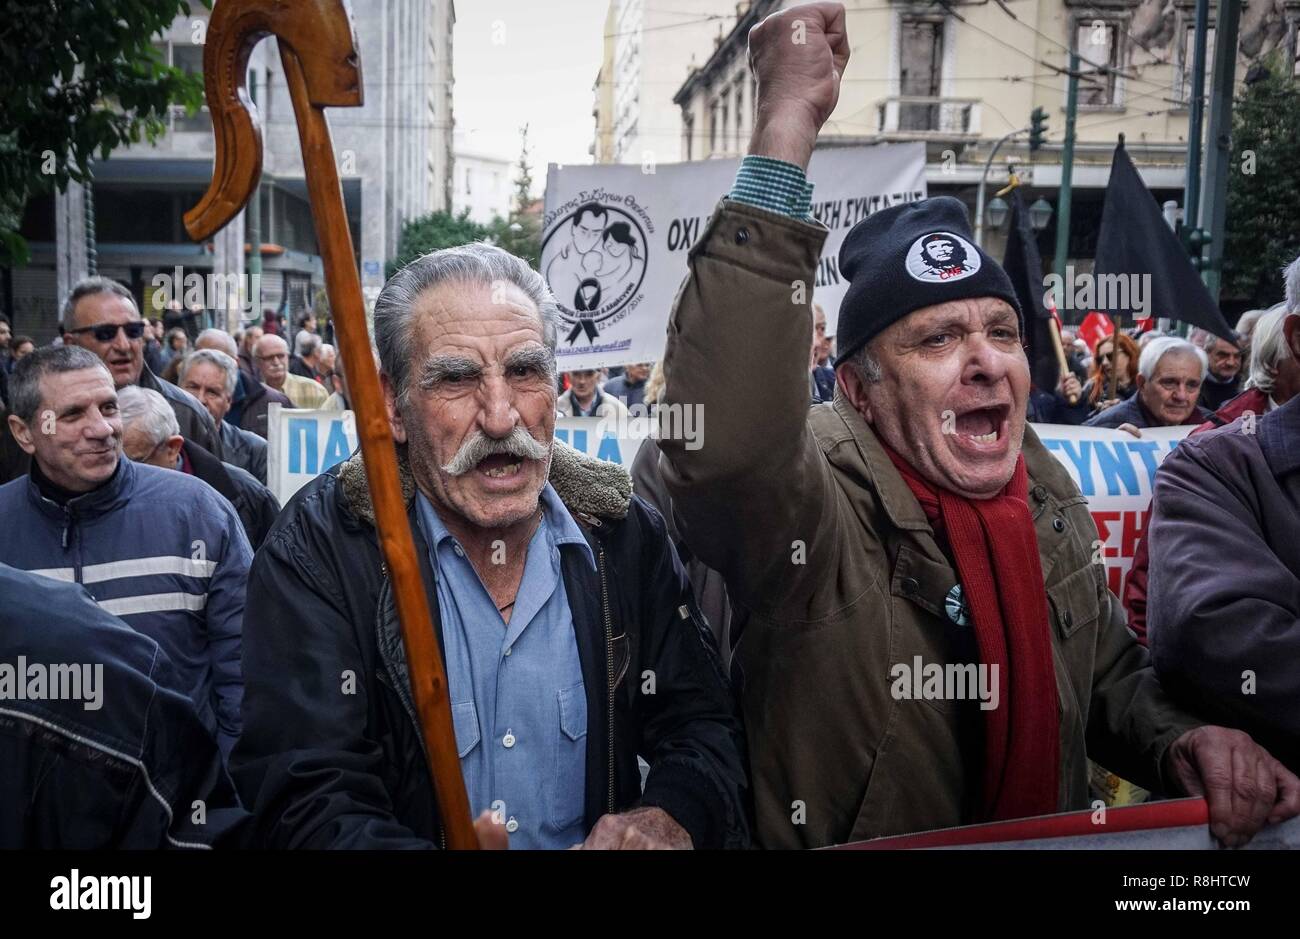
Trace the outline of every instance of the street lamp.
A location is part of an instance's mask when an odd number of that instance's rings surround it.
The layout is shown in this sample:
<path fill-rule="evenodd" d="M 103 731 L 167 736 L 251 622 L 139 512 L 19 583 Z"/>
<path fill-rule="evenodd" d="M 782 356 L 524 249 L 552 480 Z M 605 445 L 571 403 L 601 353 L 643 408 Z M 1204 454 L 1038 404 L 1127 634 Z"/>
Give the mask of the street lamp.
<path fill-rule="evenodd" d="M 1034 231 L 1043 231 L 1050 222 L 1053 210 L 1050 204 L 1041 197 L 1031 204 L 1028 210 L 1031 226 Z"/>
<path fill-rule="evenodd" d="M 988 204 L 986 208 L 986 216 L 988 224 L 992 229 L 999 229 L 1006 219 L 1009 211 L 1009 207 L 1005 200 L 999 197 L 995 196 Z"/>

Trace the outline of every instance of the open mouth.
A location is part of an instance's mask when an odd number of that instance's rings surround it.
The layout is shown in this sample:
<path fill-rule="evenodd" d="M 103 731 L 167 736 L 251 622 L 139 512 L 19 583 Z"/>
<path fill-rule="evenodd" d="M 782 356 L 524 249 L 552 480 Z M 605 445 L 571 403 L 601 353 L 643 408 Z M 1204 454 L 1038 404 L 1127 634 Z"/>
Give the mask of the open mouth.
<path fill-rule="evenodd" d="M 520 471 L 522 464 L 521 458 L 513 455 L 505 454 L 494 454 L 483 459 L 476 467 L 477 472 L 490 478 L 508 478 L 517 475 Z"/>
<path fill-rule="evenodd" d="M 978 408 L 957 415 L 955 426 L 956 434 L 965 440 L 978 446 L 994 445 L 1006 434 L 1010 409 L 1009 405 L 997 405 L 988 407 Z"/>

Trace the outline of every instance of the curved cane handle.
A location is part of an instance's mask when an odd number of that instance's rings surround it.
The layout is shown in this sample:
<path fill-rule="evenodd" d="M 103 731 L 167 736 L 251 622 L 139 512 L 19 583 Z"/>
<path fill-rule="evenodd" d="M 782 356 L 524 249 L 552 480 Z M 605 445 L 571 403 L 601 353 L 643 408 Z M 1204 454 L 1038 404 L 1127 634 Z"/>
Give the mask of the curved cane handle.
<path fill-rule="evenodd" d="M 213 180 L 200 203 L 184 215 L 187 231 L 194 241 L 206 240 L 230 222 L 249 200 L 260 178 L 263 152 L 259 115 L 245 88 L 249 56 L 257 43 L 270 34 L 294 52 L 301 65 L 309 102 L 317 106 L 360 106 L 363 102 L 360 64 L 351 18 L 344 0 L 217 0 L 210 20 L 204 54 L 205 93 L 214 128 L 215 154 Z"/>

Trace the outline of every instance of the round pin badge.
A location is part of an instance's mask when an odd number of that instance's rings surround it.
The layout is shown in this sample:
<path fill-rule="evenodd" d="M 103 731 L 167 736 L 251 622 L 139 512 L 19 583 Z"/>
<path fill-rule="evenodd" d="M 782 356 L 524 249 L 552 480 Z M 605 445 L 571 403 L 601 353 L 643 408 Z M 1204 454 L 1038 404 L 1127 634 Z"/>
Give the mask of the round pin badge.
<path fill-rule="evenodd" d="M 970 621 L 970 611 L 960 584 L 955 584 L 944 599 L 945 611 L 951 621 L 959 626 L 967 626 Z"/>

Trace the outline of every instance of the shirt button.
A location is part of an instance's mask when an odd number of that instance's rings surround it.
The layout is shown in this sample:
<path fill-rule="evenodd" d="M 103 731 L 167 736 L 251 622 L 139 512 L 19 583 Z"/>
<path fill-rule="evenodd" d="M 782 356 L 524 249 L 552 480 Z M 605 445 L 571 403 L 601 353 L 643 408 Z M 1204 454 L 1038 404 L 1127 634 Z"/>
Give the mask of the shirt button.
<path fill-rule="evenodd" d="M 734 241 L 738 245 L 744 245 L 749 241 L 750 235 L 746 227 L 741 227 L 736 230 Z"/>
<path fill-rule="evenodd" d="M 519 824 L 515 817 L 510 817 L 505 826 L 508 833 L 513 833 L 519 828 Z"/>
<path fill-rule="evenodd" d="M 457 543 L 458 544 L 453 544 L 453 549 L 455 554 L 459 557 L 464 557 L 464 552 L 461 546 Z"/>
<path fill-rule="evenodd" d="M 502 739 L 503 746 L 507 748 L 511 748 L 516 744 L 516 739 L 512 732 L 508 731 L 507 732 Z"/>
<path fill-rule="evenodd" d="M 1059 517 L 1053 518 L 1053 527 L 1055 531 L 1059 533 L 1064 531 L 1066 527 L 1065 521 Z"/>
<path fill-rule="evenodd" d="M 919 583 L 915 578 L 907 577 L 902 580 L 900 585 L 906 593 L 916 593 L 919 589 Z"/>
<path fill-rule="evenodd" d="M 512 647 L 507 647 L 504 652 L 505 657 L 506 656 L 510 656 L 512 652 Z"/>

